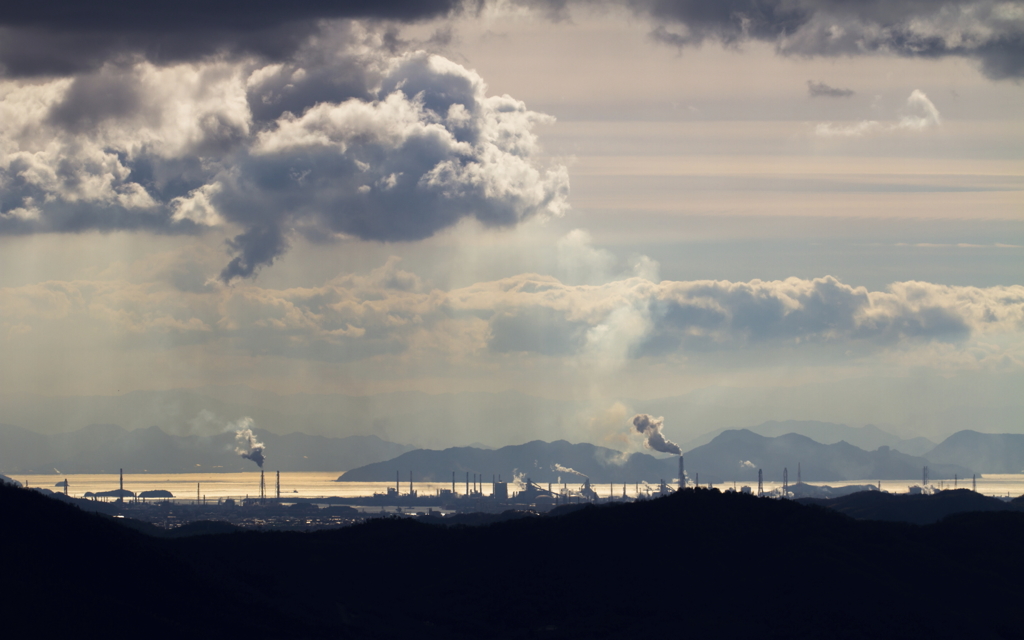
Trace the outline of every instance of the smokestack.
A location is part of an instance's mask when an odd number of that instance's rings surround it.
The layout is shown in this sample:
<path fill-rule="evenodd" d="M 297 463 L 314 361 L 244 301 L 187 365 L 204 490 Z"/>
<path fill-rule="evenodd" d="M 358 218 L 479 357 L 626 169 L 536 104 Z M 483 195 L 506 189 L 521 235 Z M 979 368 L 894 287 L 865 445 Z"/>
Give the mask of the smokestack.
<path fill-rule="evenodd" d="M 645 436 L 645 447 L 661 452 L 682 455 L 681 448 L 673 442 L 665 439 L 661 431 L 663 426 L 664 418 L 660 416 L 656 418 L 648 414 L 637 414 L 632 418 L 632 423 L 637 431 Z"/>
<path fill-rule="evenodd" d="M 455 471 L 453 471 L 452 474 L 452 494 L 454 495 L 456 491 L 455 485 L 456 483 Z"/>
<path fill-rule="evenodd" d="M 763 493 L 763 478 L 762 469 L 758 469 L 758 496 L 761 496 Z"/>
<path fill-rule="evenodd" d="M 469 484 L 469 473 L 467 470 L 466 475 L 466 491 L 467 497 L 470 493 Z"/>
<path fill-rule="evenodd" d="M 68 494 L 68 482 L 67 478 L 65 478 L 64 483 L 64 495 L 67 496 Z"/>
<path fill-rule="evenodd" d="M 686 489 L 686 484 L 684 468 L 684 457 L 680 454 L 679 461 L 679 471 L 680 485 L 680 489 Z"/>
<path fill-rule="evenodd" d="M 200 483 L 197 482 L 197 506 L 200 502 Z"/>
<path fill-rule="evenodd" d="M 119 470 L 119 488 L 122 492 L 123 490 L 123 468 Z"/>
<path fill-rule="evenodd" d="M 280 473 L 279 469 L 276 473 L 276 497 L 279 502 L 280 500 Z"/>

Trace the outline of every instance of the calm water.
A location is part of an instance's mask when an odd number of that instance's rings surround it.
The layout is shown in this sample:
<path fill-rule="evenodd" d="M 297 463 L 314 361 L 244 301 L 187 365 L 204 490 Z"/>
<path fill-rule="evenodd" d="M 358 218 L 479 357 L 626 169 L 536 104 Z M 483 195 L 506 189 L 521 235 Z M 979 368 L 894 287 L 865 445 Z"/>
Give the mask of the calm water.
<path fill-rule="evenodd" d="M 259 472 L 236 473 L 125 474 L 123 487 L 133 492 L 162 489 L 170 491 L 178 500 L 195 500 L 197 492 L 208 499 L 255 497 L 259 495 Z M 296 472 L 280 474 L 281 497 L 307 500 L 312 498 L 369 496 L 395 486 L 395 482 L 334 482 L 340 473 L 313 472 Z M 118 474 L 77 474 L 63 475 L 49 474 L 20 476 L 13 478 L 32 487 L 59 490 L 55 485 L 67 478 L 70 496 L 81 497 L 87 492 L 100 492 L 118 488 Z M 1024 474 L 991 474 L 977 480 L 977 491 L 986 495 L 1015 497 L 1024 494 Z M 907 492 L 909 486 L 921 484 L 919 479 L 881 481 L 881 490 L 897 493 Z M 432 495 L 441 489 L 452 489 L 449 483 L 414 483 L 413 488 L 421 495 Z M 625 485 L 625 494 L 630 497 L 657 491 L 657 485 Z M 623 496 L 623 485 L 593 484 L 600 497 L 607 497 L 613 489 L 616 497 Z M 271 471 L 265 475 L 267 496 L 276 496 L 276 475 Z M 816 483 L 838 486 L 879 483 L 869 480 Z M 764 490 L 769 491 L 781 487 L 781 482 L 764 482 Z M 938 488 L 953 488 L 953 481 L 934 482 Z M 482 483 L 483 494 L 489 495 L 493 489 L 491 483 Z M 959 488 L 971 488 L 971 479 L 957 483 Z M 408 493 L 409 485 L 408 481 L 401 483 L 400 493 Z M 456 483 L 457 493 L 464 494 L 466 484 Z M 733 486 L 732 482 L 714 485 L 723 490 Z M 569 490 L 577 490 L 581 485 L 568 483 Z"/>

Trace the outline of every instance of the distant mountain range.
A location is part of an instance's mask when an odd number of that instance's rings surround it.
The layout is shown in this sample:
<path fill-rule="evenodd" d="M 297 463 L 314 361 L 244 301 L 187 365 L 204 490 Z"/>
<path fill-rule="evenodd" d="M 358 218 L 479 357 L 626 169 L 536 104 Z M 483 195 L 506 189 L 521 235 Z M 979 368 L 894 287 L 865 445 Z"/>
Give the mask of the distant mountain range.
<path fill-rule="evenodd" d="M 922 467 L 928 465 L 933 480 L 969 477 L 973 473 L 1018 473 L 1024 470 L 1024 435 L 958 432 L 920 457 L 884 444 L 867 451 L 850 441 L 873 444 L 885 440 L 917 445 L 925 439 L 901 440 L 874 427 L 854 428 L 829 423 L 788 421 L 764 423 L 754 428 L 771 434 L 793 427 L 818 438 L 791 432 L 772 436 L 745 429 L 720 432 L 703 444 L 686 448 L 686 467 L 691 483 L 699 473 L 701 482 L 756 482 L 758 469 L 762 469 L 765 480 L 781 481 L 783 469 L 788 469 L 791 484 L 800 479 L 811 482 L 906 479 L 921 478 Z M 450 481 L 453 470 L 458 482 L 464 482 L 466 471 L 486 479 L 498 475 L 507 480 L 515 473 L 527 475 L 537 482 L 581 482 L 585 476 L 598 483 L 672 480 L 678 476 L 677 458 L 625 453 L 593 445 L 540 441 L 492 449 L 481 446 L 430 450 L 390 442 L 373 435 L 336 438 L 298 433 L 280 435 L 258 428 L 255 434 L 266 444 L 267 470 L 346 472 L 343 480 L 393 481 L 397 470 L 405 481 L 410 470 L 418 481 Z M 177 473 L 192 471 L 219 472 L 255 470 L 255 465 L 234 453 L 234 434 L 229 432 L 211 436 L 173 435 L 158 427 L 129 430 L 113 424 L 95 424 L 69 433 L 46 435 L 0 423 L 0 472 L 13 475 L 28 473 L 114 473 L 121 467 L 127 472 Z"/>
<path fill-rule="evenodd" d="M 618 399 L 628 412 L 665 416 L 666 436 L 690 449 L 708 442 L 723 429 L 752 426 L 768 417 L 784 421 L 749 427 L 765 437 L 797 432 L 828 445 L 842 440 L 871 451 L 883 445 L 913 455 L 922 455 L 935 444 L 911 436 L 928 436 L 933 442 L 968 425 L 982 432 L 1019 432 L 1024 401 L 1001 405 L 994 400 L 1012 396 L 1008 389 L 1024 388 L 1024 373 L 995 380 L 974 379 L 976 404 L 949 406 L 942 383 L 929 385 L 924 395 L 915 399 L 916 406 L 930 408 L 924 413 L 900 413 L 900 424 L 880 424 L 885 413 L 851 397 L 836 400 L 833 387 L 813 384 L 753 393 L 749 389 L 714 387 L 694 390 L 679 396 L 649 399 L 608 398 L 605 407 L 586 401 L 540 397 L 515 391 L 438 393 L 403 391 L 365 395 L 330 393 L 279 393 L 242 386 L 213 385 L 200 388 L 134 391 L 110 396 L 43 396 L 0 392 L 0 421 L 45 434 L 68 432 L 88 424 L 117 424 L 131 431 L 156 425 L 170 435 L 189 435 L 189 423 L 205 411 L 227 422 L 250 416 L 257 428 L 280 434 L 294 432 L 327 436 L 376 435 L 385 441 L 409 443 L 420 448 L 438 449 L 482 443 L 490 448 L 536 440 L 598 441 L 591 420 Z M 866 381 L 881 406 L 901 406 L 895 391 L 903 386 L 874 378 Z M 873 421 L 882 427 L 856 428 L 834 423 L 846 422 L 861 424 Z M 794 421 L 790 418 L 808 418 L 830 422 Z"/>
<path fill-rule="evenodd" d="M 757 481 L 759 469 L 763 470 L 764 479 L 778 482 L 783 480 L 783 470 L 788 469 L 789 482 L 796 483 L 799 475 L 803 481 L 818 482 L 861 480 L 906 480 L 922 477 L 923 466 L 929 466 L 929 479 L 951 479 L 956 475 L 967 478 L 974 472 L 970 468 L 949 464 L 935 464 L 922 457 L 909 455 L 883 446 L 873 451 L 866 451 L 848 443 L 822 444 L 802 435 L 792 433 L 775 437 L 766 437 L 745 429 L 724 431 L 707 444 L 685 452 L 686 467 L 691 477 L 699 473 L 701 483 L 733 481 L 753 483 Z"/>
<path fill-rule="evenodd" d="M 756 483 L 759 468 L 767 481 L 782 481 L 784 469 L 788 468 L 790 481 L 796 484 L 799 474 L 804 481 L 819 482 L 858 480 L 905 480 L 921 477 L 924 466 L 928 466 L 930 479 L 951 479 L 956 475 L 969 478 L 973 472 L 970 468 L 949 464 L 935 464 L 922 457 L 909 455 L 883 446 L 873 451 L 866 451 L 845 442 L 824 445 L 797 434 L 788 434 L 772 438 L 759 435 L 749 430 L 729 430 L 718 435 L 710 442 L 684 453 L 686 470 L 691 483 L 699 478 L 701 483 L 741 482 Z M 528 476 L 535 482 L 581 482 L 584 476 L 597 483 L 671 481 L 678 477 L 678 457 L 658 458 L 642 453 L 626 454 L 588 444 L 534 441 L 526 444 L 486 450 L 469 447 L 411 451 L 391 460 L 363 466 L 346 472 L 339 481 L 392 481 L 398 474 L 405 480 L 411 471 L 414 481 L 450 481 L 454 470 L 456 483 L 464 483 L 466 474 L 480 474 L 486 480 L 498 475 L 509 481 L 515 473 Z"/>
<path fill-rule="evenodd" d="M 938 463 L 954 463 L 966 465 L 986 473 L 1024 473 L 1024 434 L 985 434 L 970 430 L 963 430 L 952 435 L 927 453 L 928 459 Z"/>
<path fill-rule="evenodd" d="M 848 425 L 817 421 L 807 421 L 793 420 L 777 421 L 771 420 L 747 429 L 765 437 L 776 437 L 792 433 L 802 435 L 822 444 L 834 444 L 844 441 L 864 450 L 873 451 L 883 446 L 911 455 L 922 456 L 935 447 L 936 443 L 924 437 L 904 439 L 885 431 L 874 425 L 867 425 L 863 427 L 852 427 Z M 683 447 L 687 451 L 708 443 L 727 429 L 719 429 L 705 434 L 686 443 Z"/>
<path fill-rule="evenodd" d="M 517 475 L 541 484 L 563 482 L 578 485 L 588 476 L 593 482 L 608 483 L 670 480 L 678 475 L 678 458 L 659 458 L 643 453 L 627 454 L 586 443 L 572 444 L 563 440 L 548 443 L 538 440 L 519 445 L 508 446 L 493 450 L 470 447 L 457 447 L 438 451 L 421 449 L 405 453 L 392 460 L 366 465 L 346 472 L 338 481 L 394 481 L 397 473 L 406 481 L 411 473 L 415 482 L 451 482 L 453 471 L 459 488 L 465 485 L 466 473 L 478 475 L 488 482 L 497 477 L 509 482 Z"/>
<path fill-rule="evenodd" d="M 129 430 L 116 425 L 94 424 L 67 434 L 42 435 L 15 426 L 0 424 L 0 470 L 7 474 L 46 473 L 115 473 L 121 468 L 130 473 L 231 472 L 256 470 L 256 464 L 240 457 L 234 450 L 234 433 L 230 432 L 207 437 L 170 435 L 157 427 Z M 295 433 L 280 435 L 256 429 L 255 434 L 265 445 L 265 469 L 285 471 L 341 471 L 373 461 L 390 459 L 410 450 L 411 446 L 387 442 L 373 435 L 336 438 Z"/>

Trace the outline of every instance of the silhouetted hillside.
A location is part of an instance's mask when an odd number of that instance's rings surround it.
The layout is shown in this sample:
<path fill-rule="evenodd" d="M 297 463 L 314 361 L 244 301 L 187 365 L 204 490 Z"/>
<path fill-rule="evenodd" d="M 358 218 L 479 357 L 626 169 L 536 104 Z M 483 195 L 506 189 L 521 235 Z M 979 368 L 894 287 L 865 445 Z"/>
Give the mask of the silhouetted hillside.
<path fill-rule="evenodd" d="M 156 426 L 129 431 L 116 425 L 96 424 L 68 433 L 43 436 L 9 425 L 0 425 L 0 469 L 8 473 L 49 473 L 57 469 L 64 473 L 116 473 L 121 467 L 127 472 L 159 473 L 248 471 L 254 468 L 253 463 L 235 454 L 234 432 L 205 436 L 179 436 L 168 434 Z M 387 442 L 375 436 L 354 436 L 333 438 L 296 433 L 280 435 L 256 429 L 258 438 L 266 444 L 267 468 L 284 471 L 340 471 L 370 462 L 389 459 L 409 450 L 410 446 Z"/>
<path fill-rule="evenodd" d="M 803 504 L 827 507 L 858 519 L 927 524 L 934 523 L 954 514 L 970 512 L 1001 511 L 1024 511 L 1024 504 L 1000 500 L 965 489 L 939 491 L 934 494 L 892 494 L 881 492 L 860 492 L 831 499 L 806 498 L 798 501 Z"/>
<path fill-rule="evenodd" d="M 466 447 L 449 448 L 441 451 L 429 450 L 413 450 L 389 461 L 367 465 L 346 472 L 338 481 L 394 481 L 398 471 L 406 481 L 411 470 L 415 481 L 451 482 L 453 470 L 457 484 L 464 484 L 467 473 L 481 475 L 487 483 L 497 476 L 506 481 L 512 480 L 514 474 L 521 474 L 539 483 L 563 481 L 572 484 L 581 484 L 586 476 L 597 483 L 671 480 L 678 475 L 678 458 L 658 458 L 642 453 L 627 454 L 586 443 L 574 444 L 560 440 L 551 443 L 535 441 L 520 445 L 507 446 L 495 450 Z"/>
<path fill-rule="evenodd" d="M 35 491 L 0 485 L 0 514 L 5 524 L 0 530 L 0 547 L 4 552 L 8 589 L 4 597 L 5 627 L 16 635 L 45 637 L 80 636 L 116 625 L 116 636 L 141 634 L 159 637 L 295 637 L 325 635 L 325 631 L 278 607 L 260 591 L 234 575 L 194 562 L 158 538 L 141 533 L 107 516 L 83 511 L 74 506 Z M 268 609 L 269 616 L 247 615 L 246 611 Z"/>
<path fill-rule="evenodd" d="M 969 430 L 964 430 L 953 434 L 929 452 L 926 457 L 934 462 L 964 465 L 975 469 L 980 473 L 1024 473 L 1024 434 L 987 434 Z"/>
<path fill-rule="evenodd" d="M 443 638 L 447 639 L 712 637 L 717 638 L 1006 638 L 1024 636 L 1018 605 L 1024 595 L 1023 513 L 1016 512 L 969 513 L 926 526 L 855 520 L 829 509 L 709 490 L 688 490 L 663 499 L 574 510 L 559 516 L 517 518 L 475 527 L 439 527 L 407 519 L 381 519 L 344 529 L 311 533 L 234 533 L 170 539 L 148 537 L 105 518 L 84 513 L 30 491 L 0 486 L 0 546 L 9 551 L 7 570 L 18 581 L 5 594 L 5 611 L 16 612 L 20 628 L 31 624 L 37 635 L 54 636 L 109 628 L 113 618 L 124 633 L 261 638 Z M 936 606 L 933 585 L 965 585 L 946 606 Z"/>
<path fill-rule="evenodd" d="M 882 447 L 875 451 L 865 451 L 845 442 L 828 445 L 821 444 L 801 435 L 789 434 L 773 438 L 764 437 L 747 430 L 730 430 L 722 433 L 710 443 L 685 453 L 686 470 L 692 479 L 698 473 L 702 483 L 732 481 L 756 483 L 759 468 L 763 470 L 765 480 L 782 481 L 784 469 L 788 469 L 790 482 L 796 482 L 799 464 L 802 480 L 810 482 L 823 482 L 866 479 L 871 480 L 904 479 L 920 477 L 924 466 L 929 466 L 929 478 L 936 479 L 953 478 L 954 474 L 970 478 L 971 469 L 952 465 L 932 464 L 929 460 Z"/>

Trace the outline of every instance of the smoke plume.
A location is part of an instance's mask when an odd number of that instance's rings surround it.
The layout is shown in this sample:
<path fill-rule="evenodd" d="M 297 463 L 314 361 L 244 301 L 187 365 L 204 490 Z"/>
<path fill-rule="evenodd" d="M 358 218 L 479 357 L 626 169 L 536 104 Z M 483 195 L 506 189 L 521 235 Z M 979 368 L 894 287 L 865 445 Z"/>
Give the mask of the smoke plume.
<path fill-rule="evenodd" d="M 573 474 L 582 477 L 589 477 L 584 474 L 573 469 L 562 465 L 556 462 L 552 465 L 552 470 L 562 473 Z"/>
<path fill-rule="evenodd" d="M 661 431 L 663 426 L 664 418 L 660 416 L 656 418 L 648 414 L 638 414 L 633 417 L 632 422 L 637 431 L 645 436 L 645 447 L 661 452 L 681 455 L 682 451 L 678 445 L 664 437 Z"/>
<path fill-rule="evenodd" d="M 237 443 L 235 451 L 242 457 L 256 462 L 259 467 L 262 468 L 265 457 L 263 452 L 265 445 L 257 440 L 252 431 L 253 419 L 246 417 L 238 421 L 235 437 Z"/>

